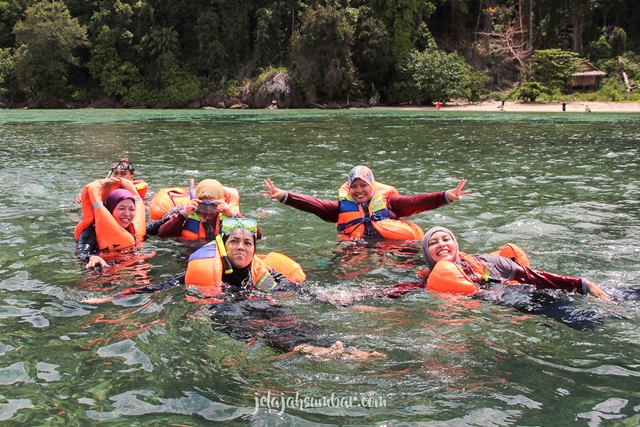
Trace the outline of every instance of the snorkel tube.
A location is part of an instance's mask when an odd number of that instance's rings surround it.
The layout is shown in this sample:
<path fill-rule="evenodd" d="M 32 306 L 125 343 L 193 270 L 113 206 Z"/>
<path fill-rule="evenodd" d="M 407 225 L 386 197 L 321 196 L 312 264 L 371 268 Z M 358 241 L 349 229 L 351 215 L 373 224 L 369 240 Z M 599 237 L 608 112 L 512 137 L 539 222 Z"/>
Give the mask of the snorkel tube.
<path fill-rule="evenodd" d="M 191 178 L 190 181 L 190 188 L 189 186 L 190 194 L 190 199 L 194 199 L 195 197 L 195 182 L 194 178 Z"/>
<path fill-rule="evenodd" d="M 217 236 L 216 234 L 216 241 L 221 257 L 223 261 L 224 271 L 225 274 L 229 274 L 233 273 L 233 269 L 229 259 L 227 255 L 226 249 L 222 240 L 222 235 L 218 234 Z"/>

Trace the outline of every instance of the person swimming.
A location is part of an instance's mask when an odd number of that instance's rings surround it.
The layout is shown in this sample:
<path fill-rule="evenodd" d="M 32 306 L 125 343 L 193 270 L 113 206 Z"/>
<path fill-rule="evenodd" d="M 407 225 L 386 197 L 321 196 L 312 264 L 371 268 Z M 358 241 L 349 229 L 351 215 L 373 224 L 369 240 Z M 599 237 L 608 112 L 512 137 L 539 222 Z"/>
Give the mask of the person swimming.
<path fill-rule="evenodd" d="M 448 228 L 437 226 L 427 231 L 422 241 L 422 251 L 424 259 L 430 272 L 426 284 L 427 289 L 437 289 L 439 285 L 438 281 L 446 276 L 447 280 L 459 280 L 464 286 L 468 285 L 470 290 L 476 289 L 478 293 L 486 286 L 496 282 L 501 283 L 511 282 L 531 284 L 538 288 L 559 289 L 592 295 L 603 300 L 610 300 L 609 296 L 599 287 L 594 283 L 585 279 L 559 275 L 540 270 L 534 270 L 507 257 L 494 254 L 481 254 L 469 255 L 460 251 L 456 237 Z M 448 273 L 455 275 L 455 279 L 451 279 L 452 275 Z"/>
<path fill-rule="evenodd" d="M 335 201 L 323 200 L 310 196 L 282 190 L 276 187 L 269 178 L 264 181 L 269 190 L 260 192 L 266 194 L 272 199 L 306 212 L 313 213 L 324 221 L 336 223 L 338 232 L 347 239 L 376 238 L 399 240 L 420 240 L 423 235 L 422 229 L 415 224 L 401 219 L 418 213 L 438 208 L 453 201 L 460 201 L 463 195 L 469 194 L 472 190 L 463 190 L 468 180 L 462 179 L 456 188 L 436 193 L 425 193 L 414 196 L 401 196 L 394 187 L 376 181 L 370 168 L 361 165 L 351 169 L 347 177 L 347 181 L 339 190 L 339 200 Z"/>

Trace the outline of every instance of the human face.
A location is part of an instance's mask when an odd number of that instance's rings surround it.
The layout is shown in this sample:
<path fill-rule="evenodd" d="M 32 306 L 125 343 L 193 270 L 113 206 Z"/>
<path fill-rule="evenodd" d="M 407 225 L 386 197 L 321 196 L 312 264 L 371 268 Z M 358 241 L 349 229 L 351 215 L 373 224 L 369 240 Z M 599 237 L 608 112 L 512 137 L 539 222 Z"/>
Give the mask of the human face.
<path fill-rule="evenodd" d="M 225 246 L 229 260 L 230 260 L 232 267 L 237 268 L 243 268 L 248 266 L 252 262 L 255 252 L 254 240 L 251 232 L 240 227 L 237 227 L 231 234 L 227 240 Z"/>
<path fill-rule="evenodd" d="M 198 214 L 201 219 L 206 222 L 209 222 L 216 219 L 218 215 L 217 205 L 215 200 L 210 198 L 202 198 L 201 201 L 205 205 L 209 205 L 205 210 L 201 212 L 201 203 L 198 204 Z"/>
<path fill-rule="evenodd" d="M 122 226 L 123 228 L 127 228 L 132 222 L 135 216 L 136 210 L 134 201 L 131 199 L 124 199 L 117 204 L 112 215 L 118 224 Z"/>
<path fill-rule="evenodd" d="M 126 179 L 130 181 L 134 181 L 134 174 L 129 170 L 124 170 L 120 168 L 115 168 L 117 169 L 112 170 L 110 177 L 115 178 L 119 178 Z"/>
<path fill-rule="evenodd" d="M 428 251 L 431 258 L 436 262 L 441 260 L 445 260 L 453 262 L 457 254 L 457 250 L 456 243 L 452 237 L 447 233 L 443 231 L 436 231 L 430 238 L 428 242 Z"/>
<path fill-rule="evenodd" d="M 368 202 L 371 197 L 372 193 L 372 187 L 362 179 L 356 178 L 351 184 L 349 188 L 349 193 L 353 200 L 359 203 L 364 203 Z"/>

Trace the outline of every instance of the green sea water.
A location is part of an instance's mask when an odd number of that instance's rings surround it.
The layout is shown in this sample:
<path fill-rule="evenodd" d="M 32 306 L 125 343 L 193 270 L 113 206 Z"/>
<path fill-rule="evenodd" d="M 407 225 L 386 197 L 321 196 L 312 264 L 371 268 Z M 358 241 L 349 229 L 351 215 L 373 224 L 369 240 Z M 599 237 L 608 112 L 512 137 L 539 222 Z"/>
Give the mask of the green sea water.
<path fill-rule="evenodd" d="M 628 426 L 640 424 L 640 303 L 635 299 L 640 281 L 640 114 L 510 113 L 380 110 L 347 111 L 293 110 L 255 111 L 187 110 L 0 110 L 0 420 L 3 425 L 183 425 L 198 426 L 221 420 L 227 425 L 514 426 L 531 425 Z M 189 291 L 181 288 L 99 305 L 81 303 L 84 298 L 109 296 L 127 288 L 162 281 L 184 270 L 195 245 L 150 237 L 139 254 L 103 272 L 86 272 L 75 257 L 73 231 L 81 213 L 72 201 L 87 182 L 105 177 L 110 161 L 126 156 L 136 165 L 136 177 L 149 182 L 149 198 L 161 187 L 187 186 L 189 179 L 214 178 L 240 191 L 242 213 L 258 218 L 264 236 L 256 252 L 280 251 L 299 261 L 308 277 L 305 287 L 319 298 L 296 295 L 276 296 L 284 309 L 354 347 L 387 354 L 385 361 L 324 360 L 279 352 L 259 340 L 248 343 L 221 332 Z M 573 294 L 565 297 L 572 316 L 586 319 L 589 327 L 579 330 L 544 315 L 526 314 L 515 308 L 528 304 L 522 294 L 515 303 L 497 288 L 488 300 L 414 292 L 394 299 L 374 297 L 395 284 L 417 281 L 417 271 L 423 268 L 418 241 L 389 245 L 349 245 L 338 240 L 335 225 L 268 199 L 261 192 L 268 177 L 280 188 L 333 200 L 351 167 L 362 163 L 371 167 L 378 181 L 396 186 L 403 196 L 453 188 L 464 177 L 473 193 L 458 202 L 410 217 L 423 228 L 442 224 L 455 232 L 465 253 L 489 252 L 510 241 L 526 250 L 534 268 L 591 279 L 616 298 L 612 304 Z"/>

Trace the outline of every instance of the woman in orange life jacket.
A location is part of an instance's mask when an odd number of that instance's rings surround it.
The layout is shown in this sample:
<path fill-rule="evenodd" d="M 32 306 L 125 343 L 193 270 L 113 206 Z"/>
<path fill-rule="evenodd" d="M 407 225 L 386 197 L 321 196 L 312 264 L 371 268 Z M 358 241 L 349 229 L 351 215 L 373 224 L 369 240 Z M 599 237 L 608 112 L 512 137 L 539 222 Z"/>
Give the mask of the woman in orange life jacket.
<path fill-rule="evenodd" d="M 429 272 L 426 285 L 427 289 L 446 292 L 451 288 L 453 292 L 474 293 L 480 292 L 483 286 L 492 282 L 507 283 L 520 283 L 533 285 L 538 288 L 559 289 L 578 292 L 584 294 L 590 294 L 599 299 L 610 300 L 609 296 L 600 287 L 586 279 L 564 276 L 540 270 L 534 270 L 507 257 L 494 254 L 481 254 L 469 255 L 459 251 L 458 243 L 453 233 L 449 229 L 442 227 L 435 227 L 426 232 L 422 242 L 422 250 Z"/>
<path fill-rule="evenodd" d="M 117 298 L 154 292 L 182 285 L 193 285 L 201 296 L 210 297 L 203 301 L 212 303 L 210 314 L 221 330 L 236 338 L 251 341 L 257 337 L 265 340 L 268 345 L 287 352 L 298 352 L 319 356 L 364 359 L 371 357 L 384 358 L 382 354 L 375 352 L 371 353 L 346 347 L 339 341 L 332 340 L 328 335 L 317 332 L 315 325 L 295 317 L 277 306 L 269 296 L 278 291 L 299 290 L 302 283 L 265 265 L 255 254 L 257 234 L 257 222 L 251 218 L 226 218 L 222 224 L 222 242 L 233 272 L 227 272 L 223 266 L 224 254 L 214 242 L 201 248 L 190 257 L 187 271 L 160 283 L 124 292 L 110 298 L 85 300 L 84 303 L 101 303 Z M 265 271 L 269 277 L 264 281 Z"/>
<path fill-rule="evenodd" d="M 131 234 L 133 237 L 132 241 L 136 241 L 134 226 L 135 217 L 137 212 L 136 205 L 136 200 L 134 194 L 124 188 L 120 188 L 110 192 L 105 199 L 104 206 L 112 216 L 115 223 Z M 87 262 L 86 267 L 88 270 L 97 266 L 104 267 L 110 266 L 102 257 L 97 254 L 103 249 L 99 247 L 95 223 L 84 229 L 79 236 L 77 241 L 76 254 L 81 260 Z M 157 229 L 169 218 L 164 219 L 152 222 L 146 224 L 146 235 L 142 237 L 145 239 L 149 235 L 157 234 Z"/>
<path fill-rule="evenodd" d="M 269 191 L 261 191 L 272 199 L 301 210 L 312 213 L 325 221 L 337 223 L 338 232 L 344 237 L 349 239 L 370 238 L 381 238 L 399 240 L 420 240 L 424 232 L 415 224 L 400 219 L 425 211 L 435 209 L 451 202 L 461 200 L 463 195 L 471 193 L 471 190 L 462 190 L 468 181 L 463 178 L 455 189 L 434 193 L 425 193 L 414 196 L 400 196 L 395 188 L 375 181 L 372 170 L 365 166 L 356 166 L 349 172 L 347 181 L 339 190 L 340 201 L 321 200 L 307 195 L 290 192 L 276 188 L 269 178 L 264 181 Z"/>
<path fill-rule="evenodd" d="M 181 205 L 173 209 L 166 215 L 172 217 L 158 229 L 158 237 L 181 237 L 188 240 L 200 239 L 213 240 L 220 232 L 222 221 L 226 218 L 242 218 L 238 206 L 233 206 L 225 201 L 225 190 L 219 181 L 211 179 L 204 179 L 197 185 L 190 201 L 183 206 Z M 258 239 L 262 233 L 258 227 Z"/>

